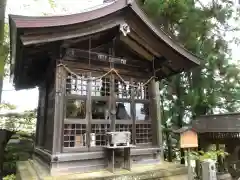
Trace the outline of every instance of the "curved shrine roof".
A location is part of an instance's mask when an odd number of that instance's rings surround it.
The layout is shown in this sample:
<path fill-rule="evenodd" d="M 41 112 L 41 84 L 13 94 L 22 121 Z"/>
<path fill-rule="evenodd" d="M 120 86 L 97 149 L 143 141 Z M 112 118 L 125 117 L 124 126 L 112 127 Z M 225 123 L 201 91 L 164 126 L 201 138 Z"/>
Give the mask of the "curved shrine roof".
<path fill-rule="evenodd" d="M 144 33 L 147 37 L 150 33 L 152 41 L 149 45 L 151 46 L 156 46 L 153 48 L 158 49 L 163 56 L 167 47 L 168 52 L 165 53 L 171 54 L 167 57 L 171 61 L 175 61 L 176 64 L 183 64 L 185 63 L 192 64 L 188 66 L 191 67 L 201 64 L 199 58 L 197 57 L 171 38 L 165 32 L 160 29 L 155 27 L 146 16 L 134 0 L 118 0 L 113 2 L 106 6 L 93 10 L 76 14 L 60 16 L 52 16 L 34 17 L 14 15 L 9 15 L 10 30 L 11 52 L 11 64 L 16 64 L 18 60 L 22 55 L 19 46 L 26 46 L 34 44 L 54 42 L 55 41 L 74 38 L 78 36 L 77 31 L 87 31 L 81 35 L 84 36 L 89 35 L 89 29 L 94 28 L 98 23 L 98 31 L 94 31 L 96 32 L 102 31 L 120 24 L 115 21 L 112 26 L 107 26 L 106 17 L 112 21 L 111 17 L 116 16 L 121 16 L 122 20 L 131 19 L 131 17 L 127 17 L 133 15 L 142 26 L 144 30 L 145 29 Z M 24 42 L 25 36 L 38 38 L 38 41 L 32 41 L 28 44 Z M 50 35 L 54 34 L 56 36 L 53 38 L 48 38 L 50 33 Z M 67 35 L 69 30 L 71 30 L 72 36 Z M 66 31 L 64 37 L 61 35 L 62 31 Z M 135 30 L 139 28 L 138 25 L 135 24 Z M 182 66 L 180 71 L 186 70 Z M 45 39 L 41 37 L 46 34 Z M 136 19 L 132 20 L 134 24 Z M 155 45 L 151 43 L 155 41 Z M 179 56 L 181 60 L 178 62 Z M 16 69 L 14 65 L 12 69 Z M 164 45 L 166 47 L 161 49 Z M 61 37 L 59 40 L 59 35 Z M 131 28 L 131 21 L 130 25 Z"/>
<path fill-rule="evenodd" d="M 75 14 L 68 15 L 54 16 L 29 16 L 13 15 L 9 15 L 9 19 L 14 22 L 15 26 L 18 28 L 39 28 L 50 27 L 65 26 L 77 24 L 82 23 L 100 18 L 111 14 L 120 10 L 124 8 L 128 5 L 125 0 L 119 0 L 114 2 L 113 2 L 108 5 L 106 5 L 94 10 L 82 12 Z"/>

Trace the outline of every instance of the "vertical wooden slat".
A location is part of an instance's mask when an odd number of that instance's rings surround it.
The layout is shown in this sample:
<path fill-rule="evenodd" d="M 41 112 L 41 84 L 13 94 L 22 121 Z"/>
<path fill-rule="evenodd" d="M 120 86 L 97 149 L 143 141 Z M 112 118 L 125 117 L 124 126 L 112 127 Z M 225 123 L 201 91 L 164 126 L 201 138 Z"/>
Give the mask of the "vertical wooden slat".
<path fill-rule="evenodd" d="M 54 125 L 53 144 L 53 154 L 62 152 L 63 133 L 63 129 L 65 110 L 65 105 L 66 81 L 66 75 L 67 75 L 65 70 L 62 66 L 58 66 L 56 67 L 55 76 L 55 87 L 56 91 L 55 96 L 55 102 L 54 121 Z"/>
<path fill-rule="evenodd" d="M 38 140 L 37 146 L 43 146 L 44 144 L 44 124 L 45 120 L 44 118 L 44 114 L 45 108 L 44 110 L 45 105 L 44 107 L 45 97 L 45 91 L 43 87 L 41 85 L 39 88 L 39 112 L 38 117 L 39 121 L 37 125 L 38 133 L 37 142 Z"/>
<path fill-rule="evenodd" d="M 44 81 L 44 86 L 43 84 L 44 92 L 44 96 L 43 94 L 44 102 L 44 108 L 43 112 L 44 110 L 43 117 L 44 121 L 43 126 L 43 145 L 46 150 L 47 148 L 47 135 L 48 131 L 47 133 L 47 116 L 48 104 L 48 100 L 47 96 L 48 92 L 48 85 L 46 81 Z"/>
<path fill-rule="evenodd" d="M 116 102 L 115 87 L 115 83 L 114 74 L 111 74 L 111 76 L 110 83 L 111 81 L 110 88 L 110 103 L 109 101 L 110 105 L 110 112 L 111 128 L 110 126 L 111 131 L 115 131 L 116 127 L 115 129 L 116 119 Z"/>
<path fill-rule="evenodd" d="M 131 87 L 131 115 L 133 124 L 132 125 L 132 140 L 133 142 L 131 143 L 135 145 L 136 143 L 136 110 L 135 106 L 134 93 L 134 89 L 135 88 Z M 133 80 L 131 77 L 130 84 L 133 84 Z"/>
<path fill-rule="evenodd" d="M 161 113 L 160 102 L 160 95 L 159 86 L 159 82 L 155 81 L 155 79 L 154 78 L 151 82 L 151 104 L 151 118 L 152 122 L 153 138 L 153 144 L 156 145 L 161 148 L 161 158 L 163 158 L 163 148 L 162 131 Z"/>
<path fill-rule="evenodd" d="M 38 100 L 37 115 L 36 129 L 36 133 L 35 144 L 37 146 L 39 146 L 39 141 L 40 133 L 39 129 L 40 131 L 40 124 L 41 120 L 40 116 L 41 106 L 41 101 L 40 97 L 41 93 L 40 92 L 40 87 L 39 89 L 39 96 Z"/>
<path fill-rule="evenodd" d="M 87 127 L 86 136 L 87 146 L 90 147 L 90 135 L 91 131 L 92 115 L 92 100 L 91 96 L 92 90 L 92 80 L 88 80 L 87 85 L 87 95 L 86 110 L 87 113 L 86 114 L 87 125 L 86 129 Z M 91 76 L 91 72 L 88 73 L 88 78 L 92 77 Z"/>

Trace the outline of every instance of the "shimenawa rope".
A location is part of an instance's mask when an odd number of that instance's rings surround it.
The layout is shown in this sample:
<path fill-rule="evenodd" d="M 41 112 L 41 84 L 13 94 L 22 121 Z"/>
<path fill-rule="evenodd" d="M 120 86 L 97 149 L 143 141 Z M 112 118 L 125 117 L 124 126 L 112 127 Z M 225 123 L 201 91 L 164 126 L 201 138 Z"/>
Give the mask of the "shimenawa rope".
<path fill-rule="evenodd" d="M 154 76 L 150 77 L 145 83 L 141 84 L 138 85 L 140 86 L 130 84 L 125 81 L 117 71 L 115 68 L 111 68 L 109 71 L 102 75 L 97 77 L 89 77 L 87 78 L 80 76 L 76 73 L 70 70 L 66 65 L 61 63 L 61 64 L 58 65 L 58 67 L 62 67 L 60 66 L 64 67 L 65 70 L 69 73 L 73 75 L 82 80 L 86 80 L 86 81 L 90 80 L 93 81 L 104 78 L 106 76 L 113 72 L 114 73 L 115 73 L 124 84 L 129 84 L 129 86 L 137 88 L 146 86 L 152 79 L 157 78 Z"/>

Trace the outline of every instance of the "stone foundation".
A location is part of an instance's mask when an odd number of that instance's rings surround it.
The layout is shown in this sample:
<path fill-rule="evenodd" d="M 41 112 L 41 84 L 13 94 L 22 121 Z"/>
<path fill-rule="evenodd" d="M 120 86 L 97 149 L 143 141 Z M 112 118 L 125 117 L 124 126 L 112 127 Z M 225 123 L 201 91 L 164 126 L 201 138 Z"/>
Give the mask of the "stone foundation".
<path fill-rule="evenodd" d="M 163 180 L 187 180 L 187 168 L 183 166 L 164 162 L 152 165 L 133 165 L 131 172 L 123 169 L 116 169 L 115 173 L 110 173 L 109 171 L 105 170 L 98 171 L 85 173 L 79 173 L 57 176 L 50 176 L 46 169 L 39 164 L 37 164 L 32 160 L 27 161 L 17 162 L 17 180 L 74 180 L 120 180 L 124 179 L 125 180 Z"/>

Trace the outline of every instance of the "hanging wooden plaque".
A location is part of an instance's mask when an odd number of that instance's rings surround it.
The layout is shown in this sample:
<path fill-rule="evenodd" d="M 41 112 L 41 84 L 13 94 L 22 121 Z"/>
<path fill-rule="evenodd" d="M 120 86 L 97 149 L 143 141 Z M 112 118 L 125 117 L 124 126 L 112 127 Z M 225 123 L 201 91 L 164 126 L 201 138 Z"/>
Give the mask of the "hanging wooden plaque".
<path fill-rule="evenodd" d="M 180 147 L 183 148 L 193 148 L 198 147 L 198 136 L 196 132 L 190 129 L 181 133 L 180 134 Z"/>

